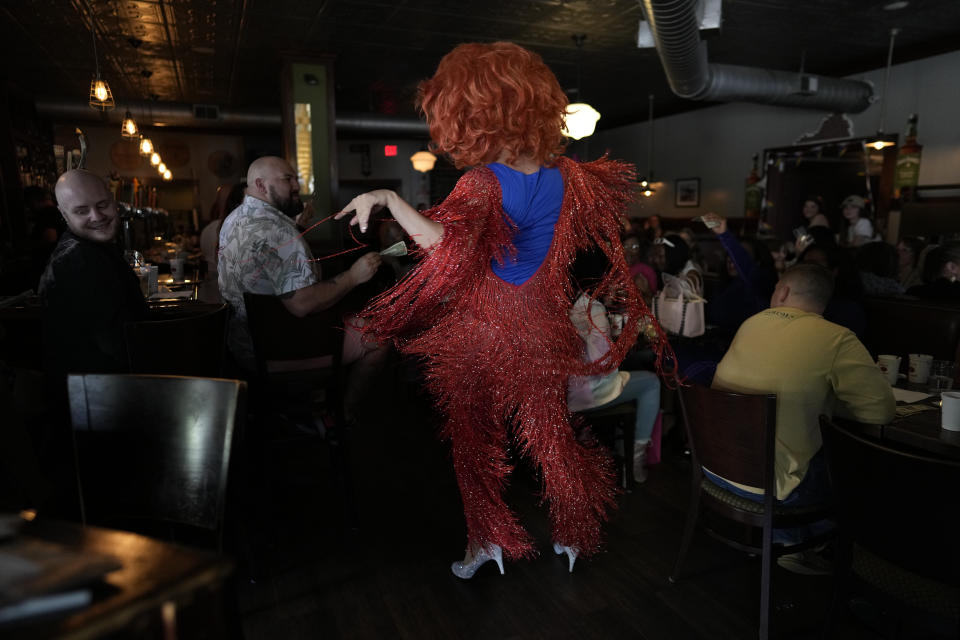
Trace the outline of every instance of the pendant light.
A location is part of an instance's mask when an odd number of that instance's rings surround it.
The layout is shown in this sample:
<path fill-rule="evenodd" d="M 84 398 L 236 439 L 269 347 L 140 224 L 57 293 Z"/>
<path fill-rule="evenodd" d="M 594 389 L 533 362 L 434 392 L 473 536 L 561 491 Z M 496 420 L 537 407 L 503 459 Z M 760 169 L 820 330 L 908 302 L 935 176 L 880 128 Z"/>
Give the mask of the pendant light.
<path fill-rule="evenodd" d="M 132 116 L 132 115 L 128 108 L 125 114 L 121 128 L 121 135 L 123 138 L 134 139 L 140 138 L 140 132 L 138 127 Z"/>
<path fill-rule="evenodd" d="M 88 6 L 88 16 L 90 20 L 91 35 L 92 35 L 96 74 L 90 85 L 88 104 L 91 108 L 103 111 L 114 108 L 115 104 L 112 92 L 107 82 L 101 78 L 98 58 L 96 48 L 96 34 L 94 17 Z"/>
<path fill-rule="evenodd" d="M 429 151 L 421 150 L 411 156 L 410 160 L 414 169 L 420 172 L 425 173 L 430 171 L 434 168 L 437 157 Z"/>
<path fill-rule="evenodd" d="M 885 72 L 883 89 L 880 97 L 879 116 L 879 126 L 875 138 L 871 141 L 866 143 L 867 146 L 879 151 L 886 147 L 893 146 L 896 144 L 890 137 L 885 135 L 884 131 L 885 109 L 885 101 L 887 88 L 889 84 L 889 79 L 895 39 L 900 30 L 895 27 L 890 29 L 890 37 L 888 51 L 887 63 Z"/>
<path fill-rule="evenodd" d="M 139 151 L 140 155 L 145 156 L 151 156 L 154 152 L 154 147 L 152 142 L 150 138 L 141 134 L 139 146 Z"/>
<path fill-rule="evenodd" d="M 601 117 L 600 113 L 590 105 L 580 101 L 582 43 L 586 38 L 586 34 L 576 34 L 572 36 L 577 48 L 577 79 L 576 96 L 578 101 L 567 105 L 565 110 L 563 132 L 565 136 L 578 140 L 594 134 L 596 123 Z"/>
<path fill-rule="evenodd" d="M 648 119 L 648 152 L 646 177 L 641 177 L 639 183 L 642 195 L 646 197 L 652 196 L 655 190 L 652 186 L 653 176 L 653 172 L 652 168 L 654 143 L 653 115 L 654 95 L 650 93 L 648 97 L 649 102 Z"/>

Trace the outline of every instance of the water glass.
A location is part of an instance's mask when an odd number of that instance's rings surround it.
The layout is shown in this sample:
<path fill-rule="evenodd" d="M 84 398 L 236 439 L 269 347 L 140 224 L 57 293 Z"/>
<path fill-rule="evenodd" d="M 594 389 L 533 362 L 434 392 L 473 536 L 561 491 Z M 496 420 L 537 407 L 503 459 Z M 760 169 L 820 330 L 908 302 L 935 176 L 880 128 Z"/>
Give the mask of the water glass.
<path fill-rule="evenodd" d="M 947 360 L 934 360 L 931 364 L 929 377 L 927 381 L 928 388 L 928 392 L 932 394 L 937 394 L 943 391 L 952 389 L 955 373 L 955 363 Z"/>

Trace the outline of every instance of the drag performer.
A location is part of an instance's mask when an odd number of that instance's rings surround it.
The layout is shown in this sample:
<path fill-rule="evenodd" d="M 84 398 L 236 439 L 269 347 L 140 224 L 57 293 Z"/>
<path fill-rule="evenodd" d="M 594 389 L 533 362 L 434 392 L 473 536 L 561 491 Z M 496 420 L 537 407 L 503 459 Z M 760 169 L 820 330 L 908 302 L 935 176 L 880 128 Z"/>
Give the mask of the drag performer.
<path fill-rule="evenodd" d="M 604 158 L 581 164 L 560 156 L 564 149 L 563 116 L 567 100 L 554 75 L 537 55 L 512 43 L 460 44 L 442 59 L 434 76 L 420 84 L 418 100 L 430 126 L 434 150 L 447 154 L 458 167 L 470 167 L 444 202 L 421 214 L 388 189 L 359 195 L 338 213 L 365 230 L 372 210 L 385 205 L 424 253 L 416 270 L 368 306 L 366 330 L 381 339 L 392 339 L 400 351 L 425 361 L 427 384 L 446 420 L 441 435 L 450 442 L 468 529 L 467 557 L 451 566 L 455 575 L 469 579 L 480 565 L 492 558 L 503 573 L 502 560 L 536 555 L 530 538 L 501 496 L 511 468 L 507 453 L 510 442 L 533 460 L 542 479 L 543 499 L 548 502 L 556 554 L 567 554 L 571 572 L 576 556 L 596 553 L 601 543 L 601 525 L 615 502 L 615 484 L 609 455 L 584 433 L 576 438 L 565 398 L 570 375 L 594 375 L 615 369 L 635 339 L 636 331 L 624 331 L 601 360 L 584 363 L 581 342 L 568 314 L 574 299 L 569 270 L 578 251 L 600 247 L 612 265 L 592 295 L 612 295 L 623 307 L 627 325 L 648 321 L 650 313 L 638 298 L 623 257 L 618 219 L 635 190 L 632 166 Z M 654 346 L 661 361 L 664 342 L 659 334 Z"/>

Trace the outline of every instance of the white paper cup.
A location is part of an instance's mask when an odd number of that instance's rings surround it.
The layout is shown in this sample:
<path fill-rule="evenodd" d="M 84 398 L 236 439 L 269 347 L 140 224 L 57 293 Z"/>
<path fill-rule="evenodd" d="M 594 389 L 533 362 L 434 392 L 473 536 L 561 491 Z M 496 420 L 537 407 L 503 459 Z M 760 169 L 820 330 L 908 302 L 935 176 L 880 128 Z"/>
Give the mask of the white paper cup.
<path fill-rule="evenodd" d="M 896 385 L 898 378 L 901 360 L 901 356 L 889 355 L 878 355 L 878 365 L 881 371 L 884 375 L 891 386 Z"/>
<path fill-rule="evenodd" d="M 941 394 L 942 405 L 941 407 L 942 429 L 953 431 L 960 431 L 960 392 L 949 391 Z"/>
<path fill-rule="evenodd" d="M 909 354 L 908 382 L 913 383 L 922 384 L 927 382 L 929 375 L 932 362 L 932 355 L 922 354 Z"/>

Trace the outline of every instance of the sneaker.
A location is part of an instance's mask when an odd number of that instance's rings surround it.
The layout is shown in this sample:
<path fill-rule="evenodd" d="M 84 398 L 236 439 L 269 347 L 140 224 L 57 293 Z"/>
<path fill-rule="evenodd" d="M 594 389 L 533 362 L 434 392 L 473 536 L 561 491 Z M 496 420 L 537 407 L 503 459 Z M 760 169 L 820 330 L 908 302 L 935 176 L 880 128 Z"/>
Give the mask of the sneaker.
<path fill-rule="evenodd" d="M 791 572 L 804 575 L 833 575 L 833 564 L 812 550 L 808 550 L 810 549 L 790 554 L 782 555 L 777 558 L 777 564 L 782 568 Z"/>

